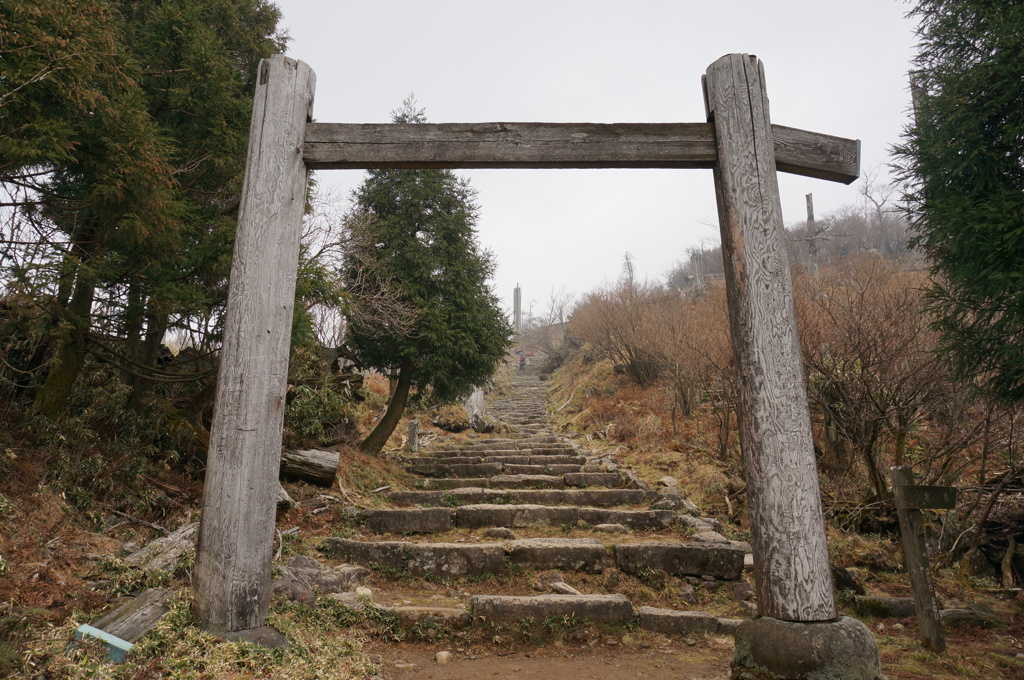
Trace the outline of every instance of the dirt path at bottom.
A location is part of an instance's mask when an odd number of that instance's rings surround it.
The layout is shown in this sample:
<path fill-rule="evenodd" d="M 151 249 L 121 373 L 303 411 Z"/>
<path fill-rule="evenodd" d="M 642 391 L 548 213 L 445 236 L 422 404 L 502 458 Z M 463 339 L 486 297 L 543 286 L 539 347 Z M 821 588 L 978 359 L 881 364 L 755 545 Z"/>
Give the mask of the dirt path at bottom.
<path fill-rule="evenodd" d="M 645 649 L 632 649 L 584 646 L 580 648 L 550 646 L 529 651 L 512 652 L 467 650 L 461 653 L 451 647 L 423 644 L 396 644 L 364 649 L 366 653 L 378 655 L 382 659 L 380 678 L 391 680 L 632 680 L 639 678 L 654 680 L 728 680 L 733 647 L 731 639 L 711 638 L 690 643 L 679 641 Z M 437 651 L 452 651 L 452 660 L 447 665 L 439 665 L 435 659 Z"/>

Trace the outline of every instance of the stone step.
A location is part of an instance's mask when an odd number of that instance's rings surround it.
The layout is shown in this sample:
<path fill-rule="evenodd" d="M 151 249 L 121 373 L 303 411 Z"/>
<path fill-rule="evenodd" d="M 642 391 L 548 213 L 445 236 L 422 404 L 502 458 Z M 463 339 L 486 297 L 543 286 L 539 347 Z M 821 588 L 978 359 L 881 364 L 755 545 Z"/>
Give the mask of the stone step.
<path fill-rule="evenodd" d="M 481 504 L 447 508 L 385 509 L 365 510 L 361 514 L 365 529 L 373 533 L 444 533 L 456 527 L 472 529 L 495 527 L 517 528 L 543 526 L 565 526 L 617 524 L 636 530 L 663 530 L 675 525 L 676 512 L 669 510 L 628 511 L 589 507 L 530 505 L 503 505 Z"/>
<path fill-rule="evenodd" d="M 638 625 L 640 629 L 667 635 L 732 635 L 740 620 L 719 618 L 705 612 L 673 610 L 646 606 L 635 608 L 624 595 L 547 595 L 525 596 L 503 595 L 474 595 L 469 600 L 468 607 L 422 606 L 391 606 L 373 605 L 378 611 L 390 613 L 400 628 L 424 630 L 434 628 L 446 630 L 462 630 L 472 626 L 503 625 L 531 621 L 541 623 L 553 617 L 569 617 L 607 625 Z"/>
<path fill-rule="evenodd" d="M 416 484 L 423 489 L 451 489 L 471 487 L 502 489 L 560 489 L 566 486 L 563 476 L 541 475 L 498 475 L 488 478 L 459 478 L 455 479 L 437 478 L 425 478 Z"/>
<path fill-rule="evenodd" d="M 507 474 L 540 475 L 565 475 L 575 473 L 580 473 L 582 470 L 582 464 L 528 464 L 524 465 L 510 464 L 502 464 L 503 472 Z"/>
<path fill-rule="evenodd" d="M 438 472 L 432 469 L 413 467 L 408 470 L 428 477 L 416 485 L 423 489 L 448 490 L 464 488 L 517 489 L 561 489 L 567 487 L 600 488 L 616 489 L 621 488 L 636 488 L 636 484 L 627 476 L 621 473 L 574 472 L 565 474 L 500 474 L 489 477 L 455 477 L 449 478 L 441 474 L 429 475 L 423 471 Z M 542 472 L 558 472 L 544 466 Z"/>
<path fill-rule="evenodd" d="M 513 540 L 502 543 L 426 543 L 407 541 L 363 541 L 331 537 L 323 540 L 319 549 L 331 557 L 375 569 L 385 568 L 414 576 L 456 577 L 498 575 L 506 572 L 510 566 L 536 570 L 561 569 L 597 573 L 613 565 L 625 573 L 638 574 L 654 569 L 678 576 L 707 576 L 722 580 L 737 580 L 742 574 L 744 551 L 729 545 L 698 543 L 621 543 L 607 546 L 597 539 L 541 538 Z"/>
<path fill-rule="evenodd" d="M 424 456 L 437 457 L 461 457 L 504 456 L 528 455 L 537 456 L 556 456 L 577 455 L 575 449 L 568 445 L 562 446 L 547 444 L 536 447 L 512 447 L 507 445 L 501 448 L 490 448 L 486 449 L 475 447 L 460 448 L 450 447 L 426 450 L 422 452 Z"/>
<path fill-rule="evenodd" d="M 709 543 L 688 543 L 642 542 L 616 545 L 616 566 L 623 572 L 634 574 L 646 569 L 657 569 L 676 576 L 711 576 L 716 579 L 729 580 L 737 580 L 742 575 L 745 551 L 731 544 Z"/>
<path fill-rule="evenodd" d="M 587 461 L 587 457 L 580 455 L 538 455 L 521 454 L 517 455 L 486 455 L 472 456 L 468 455 L 456 456 L 446 456 L 429 455 L 406 459 L 406 463 L 443 465 L 464 464 L 475 462 L 480 463 L 491 463 L 519 465 L 584 465 Z"/>
<path fill-rule="evenodd" d="M 468 463 L 449 465 L 438 465 L 426 463 L 407 465 L 405 469 L 414 474 L 431 477 L 488 477 L 504 473 L 504 466 L 497 463 Z"/>
<path fill-rule="evenodd" d="M 619 472 L 572 472 L 563 476 L 566 485 L 572 487 L 596 487 L 617 488 L 629 485 L 629 480 L 627 476 Z"/>
<path fill-rule="evenodd" d="M 474 623 L 508 624 L 531 620 L 541 622 L 553 617 L 576 617 L 596 623 L 623 625 L 634 618 L 633 606 L 624 595 L 543 595 L 535 596 L 477 595 L 470 598 L 470 602 Z"/>
<path fill-rule="evenodd" d="M 522 503 L 547 505 L 610 506 L 635 506 L 659 499 L 657 492 L 634 489 L 494 489 L 473 487 L 433 491 L 393 491 L 386 494 L 391 502 L 433 507 L 461 504 L 494 503 L 506 504 L 513 503 Z"/>

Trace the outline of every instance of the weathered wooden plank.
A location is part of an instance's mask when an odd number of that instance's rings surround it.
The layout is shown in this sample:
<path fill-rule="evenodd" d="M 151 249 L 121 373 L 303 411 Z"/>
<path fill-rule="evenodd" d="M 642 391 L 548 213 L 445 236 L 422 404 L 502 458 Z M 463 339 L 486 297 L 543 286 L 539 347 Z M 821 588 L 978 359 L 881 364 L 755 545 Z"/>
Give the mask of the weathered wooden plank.
<path fill-rule="evenodd" d="M 203 510 L 194 580 L 194 610 L 200 626 L 213 631 L 233 631 L 257 628 L 264 624 L 269 604 L 275 512 L 301 218 L 304 209 L 307 173 L 301 153 L 306 123 L 311 113 L 315 76 L 306 64 L 277 55 L 260 62 L 232 268 L 203 501 Z"/>
<path fill-rule="evenodd" d="M 333 485 L 336 476 L 340 455 L 337 451 L 309 449 L 305 450 L 286 450 L 281 453 L 281 476 L 298 479 L 322 486 L 329 487 Z"/>
<path fill-rule="evenodd" d="M 890 477 L 892 481 L 901 533 L 902 542 L 912 587 L 919 631 L 924 646 L 933 652 L 941 653 L 947 648 L 942 628 L 939 606 L 936 597 L 925 540 L 922 513 L 918 510 L 910 508 L 904 495 L 906 489 L 913 486 L 913 474 L 910 467 L 905 466 L 890 467 Z"/>
<path fill-rule="evenodd" d="M 308 167 L 315 169 L 342 168 L 638 168 L 709 168 L 715 157 L 713 129 L 704 123 L 643 124 L 527 123 L 496 122 L 461 124 L 349 124 L 311 123 L 307 127 L 304 157 Z"/>
<path fill-rule="evenodd" d="M 168 603 L 173 593 L 167 589 L 149 589 L 116 609 L 89 624 L 94 628 L 104 631 L 122 640 L 134 643 L 154 627 L 169 610 Z"/>
<path fill-rule="evenodd" d="M 854 140 L 773 124 L 772 128 L 776 167 L 778 171 L 849 184 L 857 180 L 860 173 L 860 140 Z"/>
<path fill-rule="evenodd" d="M 463 124 L 359 124 L 309 123 L 306 128 L 304 159 L 311 169 L 415 168 L 711 168 L 717 158 L 713 123 L 623 124 L 565 123 L 495 123 Z M 859 142 L 782 126 L 772 126 L 778 170 L 847 183 L 854 181 L 859 173 Z"/>
<path fill-rule="evenodd" d="M 894 493 L 898 504 L 907 509 L 921 510 L 926 509 L 952 509 L 956 507 L 957 487 L 917 485 L 902 485 L 898 492 L 894 487 Z"/>
<path fill-rule="evenodd" d="M 752 56 L 732 54 L 713 62 L 704 78 L 708 116 L 715 124 L 719 159 L 714 169 L 725 263 L 729 314 L 739 391 L 739 422 L 754 552 L 759 615 L 794 621 L 828 621 L 837 616 L 832 582 L 795 318 L 791 277 L 787 260 L 768 104 L 761 62 Z"/>

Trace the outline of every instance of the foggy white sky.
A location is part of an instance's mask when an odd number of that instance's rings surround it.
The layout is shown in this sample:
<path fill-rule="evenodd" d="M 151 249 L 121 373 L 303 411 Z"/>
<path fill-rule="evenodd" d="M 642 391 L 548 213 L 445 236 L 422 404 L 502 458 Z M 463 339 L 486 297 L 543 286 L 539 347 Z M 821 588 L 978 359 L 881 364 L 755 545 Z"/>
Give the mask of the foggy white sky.
<path fill-rule="evenodd" d="M 764 62 L 772 122 L 862 140 L 862 170 L 883 166 L 906 121 L 910 102 L 906 76 L 914 48 L 913 23 L 904 17 L 911 5 L 898 0 L 721 0 L 717 3 L 663 0 L 278 0 L 290 37 L 289 56 L 309 63 L 317 77 L 314 117 L 321 122 L 385 122 L 406 96 L 413 92 L 431 122 L 529 121 L 534 122 L 700 122 L 705 120 L 700 79 L 710 63 L 730 52 L 756 54 Z M 542 312 L 553 288 L 583 293 L 618 277 L 625 252 L 631 252 L 639 275 L 660 278 L 692 247 L 719 241 L 711 171 L 705 170 L 460 170 L 477 190 L 480 207 L 479 239 L 496 257 L 495 291 L 510 309 L 514 284 L 522 284 L 524 311 Z M 817 217 L 843 205 L 858 203 L 858 183 L 849 186 L 779 173 L 785 223 L 805 219 L 805 194 L 813 193 Z M 319 171 L 319 179 L 347 195 L 362 179 L 362 171 Z"/>

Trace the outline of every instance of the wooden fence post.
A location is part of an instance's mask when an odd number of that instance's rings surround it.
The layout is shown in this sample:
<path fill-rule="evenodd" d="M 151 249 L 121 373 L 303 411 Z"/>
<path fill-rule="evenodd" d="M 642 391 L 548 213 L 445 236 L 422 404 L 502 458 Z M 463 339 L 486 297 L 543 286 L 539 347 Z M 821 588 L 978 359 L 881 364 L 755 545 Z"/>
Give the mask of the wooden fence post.
<path fill-rule="evenodd" d="M 935 592 L 925 538 L 921 504 L 913 503 L 906 496 L 914 481 L 912 470 L 905 465 L 890 468 L 903 548 L 912 587 L 918 627 L 923 645 L 932 652 L 941 653 L 946 649 L 939 608 Z"/>
<path fill-rule="evenodd" d="M 302 155 L 306 121 L 310 119 L 316 78 L 309 65 L 277 55 L 260 62 L 239 214 L 204 491 L 203 509 L 194 579 L 194 612 L 202 628 L 215 631 L 239 631 L 263 626 L 269 605 L 275 510 L 300 230 L 305 201 L 307 172 Z"/>
<path fill-rule="evenodd" d="M 746 476 L 759 615 L 780 619 L 805 622 L 832 620 L 837 616 L 813 447 L 809 412 L 795 320 L 792 286 L 786 254 L 771 124 L 762 63 L 754 56 L 730 54 L 709 66 L 704 81 L 708 120 L 714 123 L 718 156 L 714 171 L 725 265 L 730 323 L 739 390 L 739 425 Z"/>

